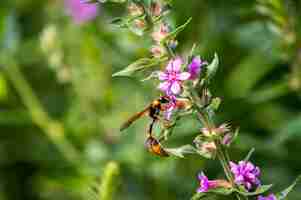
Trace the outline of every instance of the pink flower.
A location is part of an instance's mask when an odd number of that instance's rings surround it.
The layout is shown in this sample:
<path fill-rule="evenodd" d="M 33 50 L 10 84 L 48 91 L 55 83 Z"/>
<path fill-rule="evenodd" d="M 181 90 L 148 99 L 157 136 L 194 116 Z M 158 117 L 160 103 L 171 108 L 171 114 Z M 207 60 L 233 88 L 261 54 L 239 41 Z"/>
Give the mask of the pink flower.
<path fill-rule="evenodd" d="M 190 75 L 190 73 L 186 72 L 181 72 L 181 66 L 183 62 L 181 58 L 177 57 L 177 58 L 170 60 L 167 66 L 165 71 L 162 71 L 158 72 L 158 74 L 159 80 L 163 81 L 158 87 L 160 90 L 165 92 L 167 96 L 176 95 L 177 95 L 181 92 L 182 84 L 183 81 L 189 79 Z"/>
<path fill-rule="evenodd" d="M 98 5 L 94 3 L 87 3 L 83 2 L 80 0 L 65 0 L 65 7 L 68 14 L 72 17 L 73 21 L 77 24 L 81 24 L 94 19 L 98 14 Z"/>
<path fill-rule="evenodd" d="M 199 75 L 201 71 L 201 67 L 204 65 L 209 64 L 206 62 L 201 60 L 199 56 L 196 56 L 195 58 L 194 56 L 191 62 L 188 67 L 188 71 L 191 75 L 190 78 L 191 80 L 196 79 Z"/>

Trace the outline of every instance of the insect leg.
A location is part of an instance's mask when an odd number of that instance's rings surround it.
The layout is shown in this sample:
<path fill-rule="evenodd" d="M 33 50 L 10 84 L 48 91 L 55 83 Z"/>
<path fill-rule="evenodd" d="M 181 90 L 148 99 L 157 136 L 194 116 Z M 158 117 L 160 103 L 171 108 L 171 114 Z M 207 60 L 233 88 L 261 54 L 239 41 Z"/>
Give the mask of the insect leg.
<path fill-rule="evenodd" d="M 155 123 L 157 120 L 157 118 L 153 118 L 153 119 L 149 126 L 149 133 L 148 131 L 149 135 L 153 135 L 152 134 L 153 127 Z"/>

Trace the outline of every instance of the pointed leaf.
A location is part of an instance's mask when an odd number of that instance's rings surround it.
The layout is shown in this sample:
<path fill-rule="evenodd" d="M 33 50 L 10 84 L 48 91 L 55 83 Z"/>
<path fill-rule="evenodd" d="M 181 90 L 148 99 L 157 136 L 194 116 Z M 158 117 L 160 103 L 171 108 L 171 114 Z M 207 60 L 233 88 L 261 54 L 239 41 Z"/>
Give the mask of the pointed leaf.
<path fill-rule="evenodd" d="M 249 161 L 251 157 L 255 150 L 255 148 L 252 148 L 248 153 L 244 160 L 245 161 Z"/>
<path fill-rule="evenodd" d="M 186 157 L 183 155 L 188 154 L 194 154 L 198 151 L 191 145 L 186 145 L 176 148 L 166 148 L 165 151 L 172 155 L 183 158 Z"/>
<path fill-rule="evenodd" d="M 192 19 L 193 18 L 189 18 L 184 24 L 178 27 L 173 31 L 166 36 L 161 42 L 163 44 L 165 44 L 166 41 L 173 39 L 182 31 L 183 31 L 188 24 L 189 24 Z"/>
<path fill-rule="evenodd" d="M 285 200 L 290 192 L 291 192 L 298 182 L 299 180 L 300 182 L 301 176 L 300 174 L 293 183 L 288 187 L 284 190 L 278 194 L 276 194 L 277 200 Z"/>
<path fill-rule="evenodd" d="M 209 191 L 205 192 L 201 192 L 197 193 L 192 196 L 191 200 L 197 200 L 201 199 L 205 197 L 209 194 L 213 194 L 226 196 L 232 194 L 233 190 L 234 192 L 233 188 L 223 188 L 219 187 L 221 188 L 210 189 Z"/>
<path fill-rule="evenodd" d="M 118 17 L 116 18 L 115 18 L 109 22 L 111 23 L 109 24 L 113 24 L 116 25 L 120 27 L 126 27 L 126 23 L 127 24 L 124 19 L 125 18 Z"/>
<path fill-rule="evenodd" d="M 220 188 L 210 189 L 208 192 L 208 193 L 212 193 L 220 195 L 229 195 L 233 192 L 233 188 L 226 188 L 218 187 Z"/>
<path fill-rule="evenodd" d="M 197 200 L 202 199 L 207 196 L 207 193 L 197 193 L 193 195 L 191 199 L 192 200 Z"/>
<path fill-rule="evenodd" d="M 117 76 L 129 76 L 133 74 L 134 72 L 143 70 L 143 69 L 159 65 L 162 62 L 166 60 L 166 58 L 156 59 L 158 58 L 141 58 L 128 66 L 122 70 L 113 74 L 112 76 L 114 77 Z"/>
<path fill-rule="evenodd" d="M 210 81 L 216 73 L 218 69 L 219 63 L 219 59 L 217 53 L 214 54 L 214 58 L 213 60 L 206 68 L 206 79 L 209 83 Z"/>
<path fill-rule="evenodd" d="M 241 190 L 235 189 L 236 192 L 245 196 L 253 196 L 258 195 L 264 193 L 269 190 L 272 186 L 272 184 L 268 185 L 263 185 L 259 187 L 253 192 L 249 192 Z"/>
<path fill-rule="evenodd" d="M 136 16 L 120 17 L 114 18 L 110 23 L 117 26 L 117 27 L 122 28 L 129 28 L 132 32 L 136 33 L 138 29 L 140 30 L 140 32 L 145 30 L 142 28 L 137 28 L 133 22 L 136 20 L 143 20 L 145 19 L 145 15 L 140 15 L 142 16 Z M 137 30 L 135 30 L 136 28 Z"/>
<path fill-rule="evenodd" d="M 217 111 L 221 103 L 221 98 L 217 97 L 215 98 L 213 98 L 209 106 L 211 110 L 212 109 L 213 111 Z"/>

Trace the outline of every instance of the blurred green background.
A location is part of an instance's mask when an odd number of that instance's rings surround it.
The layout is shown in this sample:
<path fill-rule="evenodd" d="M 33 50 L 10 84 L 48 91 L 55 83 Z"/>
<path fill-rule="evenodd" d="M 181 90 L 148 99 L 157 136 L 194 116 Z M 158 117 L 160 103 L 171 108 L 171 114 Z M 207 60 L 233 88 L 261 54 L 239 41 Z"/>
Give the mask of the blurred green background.
<path fill-rule="evenodd" d="M 178 200 L 189 199 L 195 191 L 198 185 L 196 174 L 202 169 L 211 179 L 223 176 L 222 170 L 217 161 L 201 159 L 197 156 L 189 156 L 185 159 L 173 158 L 162 159 L 149 154 L 144 148 L 145 131 L 148 120 L 142 119 L 122 134 L 118 130 L 121 123 L 133 113 L 140 110 L 159 94 L 152 82 L 140 82 L 141 77 L 121 78 L 111 78 L 111 74 L 123 68 L 138 58 L 149 56 L 150 39 L 141 38 L 126 30 L 120 30 L 109 23 L 113 18 L 125 14 L 124 5 L 108 3 L 100 6 L 98 17 L 94 20 L 80 25 L 74 23 L 66 13 L 63 0 L 2 0 L 0 10 L 0 131 L 0 200 L 30 199 L 35 200 L 75 200 L 79 199 L 92 200 L 144 200 L 159 199 Z M 213 86 L 212 92 L 223 99 L 223 103 L 219 112 L 217 123 L 229 122 L 235 127 L 240 127 L 240 136 L 231 150 L 234 160 L 242 160 L 252 146 L 257 149 L 251 160 L 262 168 L 262 181 L 267 184 L 274 183 L 273 191 L 278 191 L 289 185 L 301 171 L 301 38 L 301 0 L 244 0 L 192 0 L 188 1 L 174 0 L 174 10 L 170 16 L 170 21 L 175 25 L 183 24 L 191 15 L 194 19 L 179 36 L 178 52 L 187 52 L 195 42 L 201 57 L 210 61 L 216 51 L 220 55 L 221 65 Z M 166 145 L 172 147 L 183 144 L 191 143 L 198 127 L 197 121 L 187 118 L 180 126 L 176 127 L 175 133 Z M 301 200 L 301 188 L 299 184 L 289 197 L 290 200 Z"/>

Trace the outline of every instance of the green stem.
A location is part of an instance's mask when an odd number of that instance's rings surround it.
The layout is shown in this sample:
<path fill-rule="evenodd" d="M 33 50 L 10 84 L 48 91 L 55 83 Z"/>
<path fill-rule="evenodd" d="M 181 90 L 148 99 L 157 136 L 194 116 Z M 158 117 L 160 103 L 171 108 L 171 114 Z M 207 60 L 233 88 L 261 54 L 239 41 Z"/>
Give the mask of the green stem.
<path fill-rule="evenodd" d="M 47 136 L 58 148 L 68 161 L 72 162 L 72 163 L 78 160 L 78 154 L 76 150 L 73 146 L 65 137 L 65 133 L 63 125 L 59 122 L 55 120 L 51 119 L 47 112 L 44 110 L 42 105 L 30 86 L 24 77 L 17 64 L 12 61 L 13 57 L 5 58 L 5 60 L 2 56 L 1 60 L 1 64 L 5 63 L 5 71 L 9 79 L 19 95 L 24 104 L 27 108 L 31 116 L 33 123 L 40 127 Z"/>
<path fill-rule="evenodd" d="M 217 148 L 217 156 L 221 164 L 225 174 L 229 182 L 235 187 L 234 180 L 229 164 L 230 160 L 230 158 L 228 153 L 226 149 L 225 151 L 220 141 L 216 139 L 215 143 Z M 195 108 L 196 108 L 198 116 L 198 118 L 203 125 L 210 130 L 212 130 L 215 126 L 215 125 L 209 114 L 204 111 L 204 110 L 200 108 L 196 102 L 197 101 L 199 100 L 195 98 L 197 98 L 194 94 L 193 96 L 193 91 L 191 91 L 190 96 Z M 236 198 L 239 200 L 241 200 L 241 195 L 239 194 L 235 194 Z M 248 199 L 247 197 L 243 197 L 247 200 Z"/>

